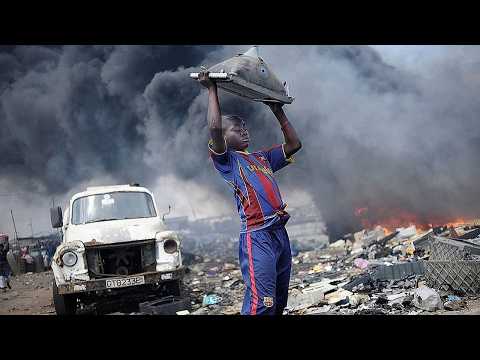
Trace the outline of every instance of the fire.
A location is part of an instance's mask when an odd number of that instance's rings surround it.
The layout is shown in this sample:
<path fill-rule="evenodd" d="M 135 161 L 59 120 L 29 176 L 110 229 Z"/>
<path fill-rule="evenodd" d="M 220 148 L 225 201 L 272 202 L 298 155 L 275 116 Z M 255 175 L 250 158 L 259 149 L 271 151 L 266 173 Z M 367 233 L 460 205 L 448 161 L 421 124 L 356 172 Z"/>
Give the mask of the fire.
<path fill-rule="evenodd" d="M 394 232 L 390 229 L 382 226 L 381 227 L 383 230 L 385 234 L 385 236 L 387 236 L 391 234 L 392 233 Z"/>
<path fill-rule="evenodd" d="M 449 227 L 455 227 L 453 228 L 466 224 L 471 224 L 475 221 L 471 220 L 467 220 L 462 218 L 459 218 L 445 224 L 445 226 Z"/>
<path fill-rule="evenodd" d="M 354 215 L 358 218 L 360 223 L 364 229 L 374 229 L 377 225 L 384 229 L 386 235 L 393 233 L 398 228 L 405 228 L 413 225 L 417 228 L 417 233 L 427 231 L 432 228 L 438 226 L 456 227 L 467 224 L 473 224 L 474 221 L 463 217 L 451 218 L 431 218 L 421 217 L 415 214 L 405 210 L 387 208 L 373 209 L 366 207 L 362 207 L 354 209 Z"/>

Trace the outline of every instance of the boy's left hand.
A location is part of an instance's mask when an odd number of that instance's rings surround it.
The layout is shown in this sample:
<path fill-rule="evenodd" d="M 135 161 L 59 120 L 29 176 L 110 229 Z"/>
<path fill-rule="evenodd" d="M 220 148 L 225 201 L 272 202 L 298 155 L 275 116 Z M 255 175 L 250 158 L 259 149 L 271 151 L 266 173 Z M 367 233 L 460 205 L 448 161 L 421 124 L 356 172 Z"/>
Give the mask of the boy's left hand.
<path fill-rule="evenodd" d="M 272 111 L 275 114 L 281 111 L 284 104 L 283 103 L 273 102 L 264 102 Z"/>

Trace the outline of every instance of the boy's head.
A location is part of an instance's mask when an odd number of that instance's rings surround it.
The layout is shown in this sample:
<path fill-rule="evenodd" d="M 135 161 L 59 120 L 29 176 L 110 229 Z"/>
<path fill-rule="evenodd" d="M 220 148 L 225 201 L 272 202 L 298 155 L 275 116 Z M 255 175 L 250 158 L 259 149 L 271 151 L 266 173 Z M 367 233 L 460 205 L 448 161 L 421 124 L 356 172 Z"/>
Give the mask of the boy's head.
<path fill-rule="evenodd" d="M 226 140 L 227 147 L 236 151 L 240 151 L 244 150 L 248 148 L 249 142 L 249 134 L 244 120 L 240 117 L 236 115 L 222 115 L 222 124 L 223 134 Z"/>

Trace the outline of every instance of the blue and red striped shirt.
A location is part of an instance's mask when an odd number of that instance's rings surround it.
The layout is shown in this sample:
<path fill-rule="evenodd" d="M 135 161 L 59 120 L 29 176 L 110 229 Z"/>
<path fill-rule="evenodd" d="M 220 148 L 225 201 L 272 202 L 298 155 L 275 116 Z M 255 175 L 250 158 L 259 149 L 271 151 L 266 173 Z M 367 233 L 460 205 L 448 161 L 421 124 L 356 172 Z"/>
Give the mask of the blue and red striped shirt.
<path fill-rule="evenodd" d="M 284 209 L 286 205 L 282 202 L 281 194 L 273 174 L 293 161 L 285 156 L 283 145 L 276 145 L 269 149 L 251 153 L 240 151 L 227 150 L 224 154 L 216 154 L 209 143 L 210 154 L 216 169 L 227 183 L 232 187 L 241 221 L 241 233 L 249 231 L 264 229 L 278 222 L 281 216 L 287 215 Z"/>

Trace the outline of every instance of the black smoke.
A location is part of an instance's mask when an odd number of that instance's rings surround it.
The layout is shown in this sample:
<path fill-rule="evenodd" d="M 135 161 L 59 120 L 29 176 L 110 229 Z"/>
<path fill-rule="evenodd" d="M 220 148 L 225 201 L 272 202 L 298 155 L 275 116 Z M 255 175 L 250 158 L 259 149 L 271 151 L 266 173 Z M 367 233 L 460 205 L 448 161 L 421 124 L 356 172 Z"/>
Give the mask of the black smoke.
<path fill-rule="evenodd" d="M 180 66 L 198 65 L 205 56 L 216 48 L 211 46 L 70 46 L 56 47 L 34 46 L 19 46 L 0 48 L 0 159 L 1 177 L 20 180 L 28 190 L 44 190 L 47 195 L 65 192 L 77 183 L 101 173 L 112 174 L 122 182 L 135 180 L 133 174 L 142 179 L 153 173 L 144 163 L 145 144 L 143 109 L 143 92 L 156 73 L 176 69 Z"/>
<path fill-rule="evenodd" d="M 476 165 L 480 149 L 480 131 L 477 125 L 480 109 L 476 94 L 480 91 L 480 57 L 477 47 L 464 47 L 461 53 L 451 50 L 451 55 L 416 72 L 388 64 L 375 49 L 367 46 L 267 46 L 260 48 L 261 54 L 281 79 L 289 80 L 296 101 L 285 108 L 304 145 L 294 165 L 277 174 L 283 193 L 299 188 L 309 193 L 319 208 L 333 238 L 359 228 L 353 209 L 366 206 L 380 218 L 391 209 L 407 210 L 423 218 L 477 217 L 480 209 L 477 181 L 480 171 Z M 229 203 L 231 194 L 210 165 L 207 150 L 208 130 L 206 126 L 207 93 L 188 77 L 188 73 L 198 69 L 200 65 L 211 65 L 247 49 L 239 46 L 1 46 L 0 54 L 0 180 L 7 180 L 23 191 L 39 191 L 48 196 L 65 193 L 76 185 L 99 176 L 108 175 L 119 183 L 136 181 L 152 186 L 159 177 L 169 175 L 199 184 L 208 192 L 221 193 Z M 281 132 L 266 106 L 220 92 L 223 113 L 239 114 L 246 119 L 252 134 L 252 149 L 282 142 Z M 192 204 L 200 212 L 203 204 Z"/>

